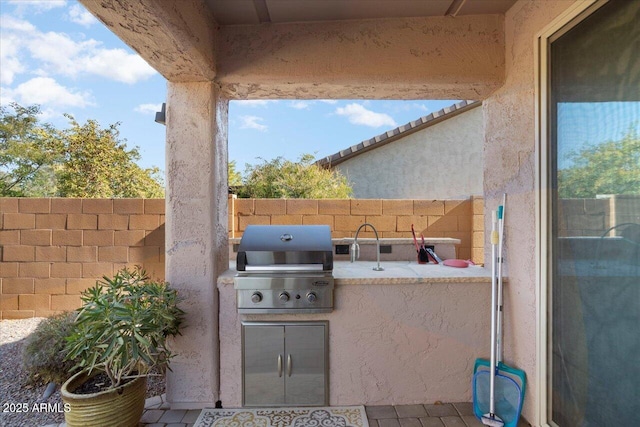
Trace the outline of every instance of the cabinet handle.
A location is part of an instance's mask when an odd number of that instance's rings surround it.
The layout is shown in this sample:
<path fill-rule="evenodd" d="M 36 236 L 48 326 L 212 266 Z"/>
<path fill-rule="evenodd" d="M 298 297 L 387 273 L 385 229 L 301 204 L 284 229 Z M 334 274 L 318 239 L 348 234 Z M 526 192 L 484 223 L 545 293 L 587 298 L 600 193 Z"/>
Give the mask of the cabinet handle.
<path fill-rule="evenodd" d="M 288 354 L 287 363 L 287 374 L 290 378 L 292 371 L 292 359 L 291 354 Z"/>
<path fill-rule="evenodd" d="M 282 377 L 282 370 L 283 366 L 282 365 L 282 355 L 279 354 L 278 357 L 278 362 L 277 360 L 278 368 L 278 376 L 281 377 Z"/>

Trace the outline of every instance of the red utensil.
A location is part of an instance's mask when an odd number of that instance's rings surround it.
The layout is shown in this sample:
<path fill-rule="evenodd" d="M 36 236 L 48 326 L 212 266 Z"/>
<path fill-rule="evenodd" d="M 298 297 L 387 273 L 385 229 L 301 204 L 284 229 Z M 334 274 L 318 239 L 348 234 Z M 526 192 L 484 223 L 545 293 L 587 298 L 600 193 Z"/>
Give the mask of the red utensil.
<path fill-rule="evenodd" d="M 419 246 L 417 240 L 413 224 L 411 226 L 414 242 L 417 252 L 417 259 L 419 264 L 424 264 L 429 262 L 429 258 L 427 253 L 424 247 Z"/>

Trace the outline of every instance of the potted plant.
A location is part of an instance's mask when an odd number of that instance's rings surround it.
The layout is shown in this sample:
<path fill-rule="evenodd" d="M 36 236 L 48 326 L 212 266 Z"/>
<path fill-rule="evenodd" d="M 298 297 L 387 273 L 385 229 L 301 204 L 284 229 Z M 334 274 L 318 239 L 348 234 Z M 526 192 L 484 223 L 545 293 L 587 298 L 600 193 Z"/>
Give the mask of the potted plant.
<path fill-rule="evenodd" d="M 137 426 L 143 411 L 146 392 L 146 377 L 153 368 L 164 370 L 173 355 L 167 347 L 167 338 L 178 334 L 185 313 L 177 306 L 180 300 L 175 289 L 170 289 L 168 282 L 152 281 L 140 267 L 131 270 L 127 269 L 120 270 L 111 278 L 105 277 L 82 293 L 83 306 L 78 310 L 73 332 L 67 339 L 66 350 L 68 359 L 77 359 L 80 371 L 63 384 L 61 394 L 66 407 L 65 418 L 67 426 Z"/>

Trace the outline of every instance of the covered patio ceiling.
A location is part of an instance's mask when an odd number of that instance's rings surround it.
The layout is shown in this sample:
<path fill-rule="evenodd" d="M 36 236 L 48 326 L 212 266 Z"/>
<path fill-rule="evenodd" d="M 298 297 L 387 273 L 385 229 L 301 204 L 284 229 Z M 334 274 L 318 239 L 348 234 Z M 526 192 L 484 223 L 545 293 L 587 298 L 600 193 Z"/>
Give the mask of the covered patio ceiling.
<path fill-rule="evenodd" d="M 516 0 L 138 0 L 134 2 L 119 0 L 79 0 L 103 23 L 172 83 L 209 81 L 218 83 L 227 99 L 310 99 L 314 98 L 355 99 L 484 99 L 503 84 L 505 74 L 504 15 Z"/>
<path fill-rule="evenodd" d="M 517 0 L 328 0 L 206 0 L 217 23 L 221 25 L 247 25 L 263 23 L 284 23 L 371 19 L 423 17 L 436 16 L 453 16 L 495 14 L 504 14 Z"/>

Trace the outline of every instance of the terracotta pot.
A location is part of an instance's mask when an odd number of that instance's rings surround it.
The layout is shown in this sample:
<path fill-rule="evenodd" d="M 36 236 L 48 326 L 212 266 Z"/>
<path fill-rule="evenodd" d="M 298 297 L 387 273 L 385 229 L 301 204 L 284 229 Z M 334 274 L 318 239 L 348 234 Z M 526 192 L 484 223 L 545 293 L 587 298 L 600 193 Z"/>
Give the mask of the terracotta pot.
<path fill-rule="evenodd" d="M 70 410 L 65 412 L 65 420 L 68 427 L 83 427 L 87 426 L 104 427 L 136 427 L 143 413 L 146 393 L 146 377 L 139 377 L 117 388 L 90 394 L 75 394 L 73 391 L 90 378 L 85 372 L 79 372 L 64 383 L 61 389 L 62 400 Z"/>

